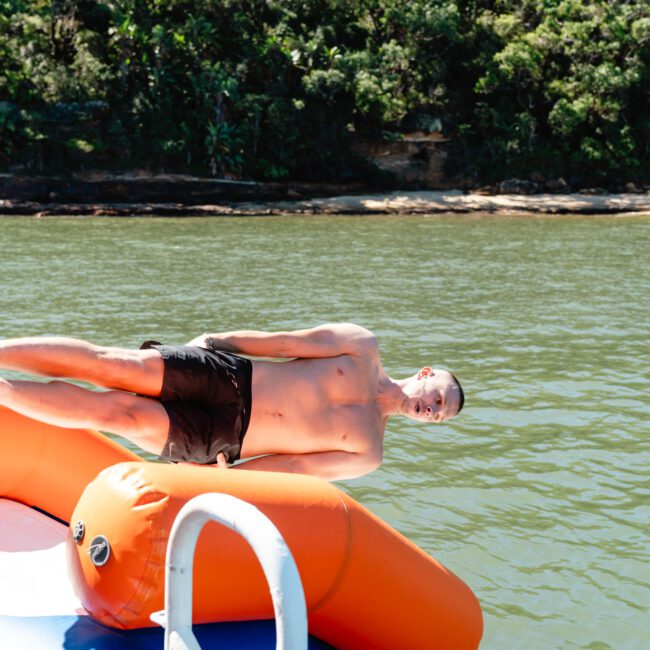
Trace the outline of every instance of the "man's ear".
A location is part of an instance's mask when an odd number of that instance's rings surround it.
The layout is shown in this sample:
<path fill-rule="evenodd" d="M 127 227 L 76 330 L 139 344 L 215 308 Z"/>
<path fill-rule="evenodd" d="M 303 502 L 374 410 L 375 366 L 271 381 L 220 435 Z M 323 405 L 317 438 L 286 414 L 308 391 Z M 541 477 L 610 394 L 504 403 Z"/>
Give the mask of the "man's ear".
<path fill-rule="evenodd" d="M 428 367 L 424 367 L 418 372 L 417 376 L 417 380 L 422 379 L 426 377 L 432 376 L 434 374 L 432 368 Z"/>

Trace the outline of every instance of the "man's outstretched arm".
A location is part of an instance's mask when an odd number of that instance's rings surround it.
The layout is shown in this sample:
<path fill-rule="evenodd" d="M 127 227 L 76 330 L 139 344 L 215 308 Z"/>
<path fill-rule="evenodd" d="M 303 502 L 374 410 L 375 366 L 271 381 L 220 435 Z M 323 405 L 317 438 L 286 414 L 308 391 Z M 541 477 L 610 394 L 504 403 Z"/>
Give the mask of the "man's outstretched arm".
<path fill-rule="evenodd" d="M 330 481 L 355 478 L 364 475 L 377 468 L 382 463 L 381 452 L 352 453 L 343 451 L 332 451 L 303 454 L 283 454 L 263 456 L 243 462 L 232 467 L 231 469 L 239 469 L 306 474 L 316 476 Z"/>
<path fill-rule="evenodd" d="M 307 329 L 283 332 L 237 331 L 202 335 L 190 341 L 188 345 L 194 345 L 248 355 L 255 357 L 286 358 L 321 358 L 332 357 L 344 354 L 357 354 L 372 347 L 376 347 L 375 336 L 365 328 L 349 323 L 329 324 Z"/>

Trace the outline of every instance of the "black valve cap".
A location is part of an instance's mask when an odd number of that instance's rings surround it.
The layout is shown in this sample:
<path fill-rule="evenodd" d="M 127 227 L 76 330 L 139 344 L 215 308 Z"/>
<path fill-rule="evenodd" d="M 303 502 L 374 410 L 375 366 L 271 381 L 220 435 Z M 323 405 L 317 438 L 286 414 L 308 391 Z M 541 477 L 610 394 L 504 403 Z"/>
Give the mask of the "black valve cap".
<path fill-rule="evenodd" d="M 80 520 L 76 522 L 74 527 L 72 537 L 73 535 L 73 539 L 77 544 L 81 543 L 84 537 L 85 533 L 85 526 L 84 521 Z"/>

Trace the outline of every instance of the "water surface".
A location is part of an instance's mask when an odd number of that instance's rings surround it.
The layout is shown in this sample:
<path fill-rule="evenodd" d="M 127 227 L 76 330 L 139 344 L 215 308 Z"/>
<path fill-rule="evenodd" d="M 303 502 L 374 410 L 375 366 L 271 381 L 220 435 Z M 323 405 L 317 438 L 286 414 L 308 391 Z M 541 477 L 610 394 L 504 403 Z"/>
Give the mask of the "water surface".
<path fill-rule="evenodd" d="M 377 333 L 385 367 L 392 377 L 407 376 L 426 364 L 451 368 L 462 380 L 468 400 L 462 416 L 440 426 L 426 426 L 395 419 L 388 424 L 384 466 L 366 477 L 338 485 L 461 576 L 478 595 L 485 613 L 484 648 L 650 648 L 648 523 L 650 513 L 649 446 L 650 220 L 642 218 L 449 216 L 379 217 L 309 217 L 67 219 L 4 218 L 0 220 L 2 336 L 64 334 L 112 345 L 136 346 L 145 338 L 181 343 L 206 330 L 299 328 L 329 321 L 353 321 Z"/>

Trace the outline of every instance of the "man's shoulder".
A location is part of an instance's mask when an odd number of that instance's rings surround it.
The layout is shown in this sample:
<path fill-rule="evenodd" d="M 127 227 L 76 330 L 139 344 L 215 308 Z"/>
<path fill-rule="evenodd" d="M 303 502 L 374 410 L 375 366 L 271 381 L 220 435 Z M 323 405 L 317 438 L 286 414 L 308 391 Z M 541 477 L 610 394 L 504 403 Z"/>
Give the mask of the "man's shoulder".
<path fill-rule="evenodd" d="M 348 339 L 355 342 L 364 343 L 370 343 L 376 345 L 376 336 L 368 329 L 358 324 L 345 322 L 347 323 L 335 323 L 327 326 L 340 337 Z"/>
<path fill-rule="evenodd" d="M 367 356 L 371 356 L 377 354 L 378 348 L 377 338 L 371 331 L 364 327 L 353 323 L 341 323 L 334 326 L 338 337 L 345 341 L 348 354 Z"/>

